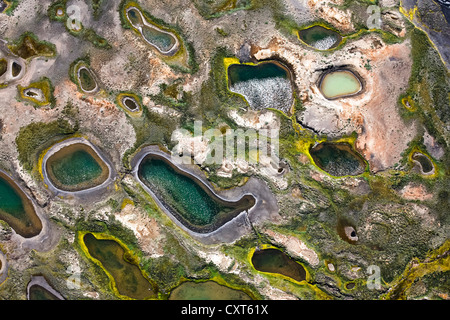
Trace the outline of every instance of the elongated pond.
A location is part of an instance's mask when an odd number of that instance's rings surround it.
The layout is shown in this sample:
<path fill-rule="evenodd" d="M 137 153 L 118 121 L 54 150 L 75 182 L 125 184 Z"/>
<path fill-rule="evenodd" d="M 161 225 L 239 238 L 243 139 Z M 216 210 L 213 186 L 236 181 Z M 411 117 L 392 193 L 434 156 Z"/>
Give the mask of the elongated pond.
<path fill-rule="evenodd" d="M 129 21 L 134 28 L 139 32 L 144 40 L 149 44 L 157 49 L 161 53 L 167 55 L 173 55 L 177 51 L 178 45 L 178 40 L 175 35 L 170 32 L 165 31 L 159 28 L 147 20 L 139 9 L 135 7 L 129 7 L 126 12 L 126 16 Z"/>
<path fill-rule="evenodd" d="M 169 300 L 251 300 L 251 297 L 242 291 L 233 289 L 219 284 L 213 281 L 195 283 L 197 282 L 185 282 L 183 283 L 172 291 L 169 297 Z"/>
<path fill-rule="evenodd" d="M 83 143 L 75 143 L 64 147 L 57 151 L 48 158 L 45 164 L 46 171 L 49 179 L 54 186 L 60 190 L 72 192 L 80 191 L 98 186 L 105 182 L 110 174 L 109 169 L 96 152 L 89 146 Z"/>
<path fill-rule="evenodd" d="M 168 211 L 172 214 L 184 225 L 193 231 L 202 232 L 209 232 L 221 226 L 241 212 L 249 209 L 254 206 L 255 200 L 253 196 L 249 195 L 244 195 L 239 201 L 233 202 L 224 200 L 220 198 L 199 180 L 192 175 L 179 169 L 165 158 L 155 154 L 151 154 L 146 156 L 141 163 L 138 170 L 139 179 L 149 187 L 149 188 Z"/>
<path fill-rule="evenodd" d="M 364 159 L 352 149 L 350 145 L 346 143 L 322 143 L 310 149 L 310 153 L 316 165 L 323 170 L 334 176 L 359 175 L 365 171 L 366 165 Z"/>
<path fill-rule="evenodd" d="M 306 280 L 306 272 L 302 265 L 298 263 L 292 259 L 283 252 L 277 249 L 266 249 L 262 250 L 254 251 L 252 258 L 252 263 L 255 269 L 262 272 L 280 274 L 293 279 L 300 282 L 301 281 Z"/>
<path fill-rule="evenodd" d="M 321 26 L 312 26 L 312 27 L 301 30 L 298 33 L 300 40 L 318 50 L 326 50 L 334 48 L 342 41 L 342 37 L 336 32 L 332 30 L 325 28 Z"/>
<path fill-rule="evenodd" d="M 288 114 L 293 103 L 293 91 L 290 72 L 287 67 L 276 61 L 265 61 L 255 65 L 245 64 L 231 64 L 228 68 L 228 83 L 230 91 L 240 94 L 246 99 L 252 109 L 258 110 L 270 108 L 278 109 Z"/>
<path fill-rule="evenodd" d="M 155 297 L 157 289 L 143 274 L 140 268 L 135 264 L 130 262 L 127 258 L 125 250 L 120 244 L 113 240 L 101 239 L 97 239 L 91 232 L 84 235 L 83 240 L 91 256 L 99 261 L 107 272 L 113 277 L 115 285 L 119 293 L 120 294 L 135 299 L 146 299 Z"/>
<path fill-rule="evenodd" d="M 325 97 L 330 100 L 345 97 L 353 96 L 361 92 L 362 88 L 362 84 L 358 76 L 354 73 L 348 70 L 338 70 L 336 71 L 328 72 L 323 75 L 320 82 L 320 90 Z"/>
<path fill-rule="evenodd" d="M 14 229 L 16 233 L 26 238 L 30 238 L 39 234 L 42 229 L 42 223 L 37 215 L 32 202 L 12 179 L 2 172 L 0 170 L 0 219 L 6 222 Z"/>

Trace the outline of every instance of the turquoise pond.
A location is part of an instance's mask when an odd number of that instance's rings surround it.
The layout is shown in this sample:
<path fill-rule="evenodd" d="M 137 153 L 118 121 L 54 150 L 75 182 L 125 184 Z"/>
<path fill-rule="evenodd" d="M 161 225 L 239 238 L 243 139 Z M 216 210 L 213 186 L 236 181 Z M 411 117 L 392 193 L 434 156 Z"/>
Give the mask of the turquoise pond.
<path fill-rule="evenodd" d="M 82 143 L 75 143 L 64 147 L 50 156 L 45 164 L 47 174 L 51 182 L 59 189 L 66 191 L 78 191 L 94 187 L 103 183 L 108 177 L 109 173 L 109 169 L 95 151 L 87 145 Z"/>
<path fill-rule="evenodd" d="M 32 237 L 38 235 L 42 229 L 42 224 L 35 211 L 31 202 L 16 184 L 7 176 L 0 172 L 0 220 L 4 220 L 6 222 L 20 235 L 26 238 Z"/>
<path fill-rule="evenodd" d="M 228 214 L 232 216 L 250 208 L 254 205 L 254 198 L 250 196 L 245 196 L 240 200 L 236 202 L 227 202 L 218 198 L 205 186 L 201 186 L 202 182 L 198 181 L 184 173 L 176 171 L 173 166 L 165 160 L 151 156 L 143 160 L 139 169 L 139 177 L 153 192 L 169 211 L 174 214 L 190 227 L 194 226 L 203 227 L 213 224 L 217 224 L 219 220 L 225 221 Z"/>

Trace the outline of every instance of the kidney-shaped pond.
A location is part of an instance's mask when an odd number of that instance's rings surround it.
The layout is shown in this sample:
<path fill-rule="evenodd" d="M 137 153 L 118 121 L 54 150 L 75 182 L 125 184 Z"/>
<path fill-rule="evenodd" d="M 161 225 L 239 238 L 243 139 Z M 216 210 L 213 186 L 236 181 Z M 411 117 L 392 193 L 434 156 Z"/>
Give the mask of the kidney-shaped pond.
<path fill-rule="evenodd" d="M 195 232 L 206 233 L 218 228 L 242 212 L 248 210 L 255 205 L 256 199 L 251 195 L 245 195 L 237 201 L 228 201 L 220 197 L 213 191 L 195 176 L 179 168 L 169 160 L 162 156 L 155 154 L 148 154 L 141 162 L 138 169 L 138 178 L 145 184 L 164 207 L 168 211 L 187 228 Z"/>
<path fill-rule="evenodd" d="M 299 282 L 305 280 L 307 275 L 306 271 L 303 266 L 288 256 L 280 250 L 276 249 L 264 249 L 255 251 L 251 259 L 253 265 L 256 270 L 263 272 L 279 274 L 290 278 L 295 280 Z"/>
<path fill-rule="evenodd" d="M 313 47 L 318 50 L 326 50 L 334 48 L 342 41 L 342 37 L 338 33 L 334 31 L 318 25 L 298 31 L 298 35 L 301 41 L 302 41 L 308 45 Z"/>

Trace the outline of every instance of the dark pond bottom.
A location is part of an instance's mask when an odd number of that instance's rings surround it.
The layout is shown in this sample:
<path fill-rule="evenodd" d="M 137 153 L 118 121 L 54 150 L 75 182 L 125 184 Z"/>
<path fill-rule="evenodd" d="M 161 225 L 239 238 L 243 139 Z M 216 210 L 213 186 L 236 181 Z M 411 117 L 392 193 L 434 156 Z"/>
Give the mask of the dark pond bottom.
<path fill-rule="evenodd" d="M 428 173 L 432 171 L 434 167 L 432 163 L 427 156 L 424 155 L 420 153 L 417 152 L 413 154 L 412 159 L 417 161 L 420 163 L 422 170 L 424 173 Z"/>
<path fill-rule="evenodd" d="M 93 91 L 96 87 L 97 85 L 95 80 L 93 76 L 89 70 L 85 68 L 81 68 L 79 71 L 79 82 L 82 89 L 87 92 Z"/>
<path fill-rule="evenodd" d="M 125 251 L 120 244 L 113 240 L 97 239 L 93 234 L 87 233 L 83 239 L 85 244 L 91 256 L 99 261 L 107 271 L 111 274 L 115 281 L 116 287 L 120 294 L 135 299 L 142 299 L 151 298 L 156 297 L 155 286 L 152 284 L 145 278 L 140 269 L 136 264 L 129 262 Z"/>
<path fill-rule="evenodd" d="M 29 300 L 60 300 L 59 298 L 49 291 L 43 287 L 39 285 L 32 285 L 29 289 Z"/>
<path fill-rule="evenodd" d="M 199 283 L 193 282 L 185 282 L 183 283 L 172 291 L 169 297 L 169 300 L 251 300 L 251 298 L 244 292 L 220 285 L 213 281 L 208 281 Z"/>
<path fill-rule="evenodd" d="M 315 147 L 310 149 L 310 153 L 316 165 L 323 170 L 334 176 L 359 175 L 363 173 L 365 170 L 366 165 L 363 158 L 356 153 L 348 143 L 322 143 Z"/>
<path fill-rule="evenodd" d="M 12 75 L 13 77 L 17 77 L 20 73 L 22 69 L 22 68 L 18 63 L 14 62 L 12 64 Z"/>
<path fill-rule="evenodd" d="M 280 274 L 288 277 L 300 282 L 301 281 L 306 280 L 306 270 L 301 265 L 281 251 L 277 249 L 263 249 L 265 250 L 255 251 L 252 257 L 252 263 L 256 270 L 263 272 L 274 273 Z"/>
<path fill-rule="evenodd" d="M 109 175 L 109 170 L 105 163 L 100 158 L 94 150 L 88 145 L 81 143 L 75 143 L 62 148 L 54 154 L 50 156 L 46 163 L 46 170 L 50 180 L 58 189 L 66 191 L 78 191 L 94 187 L 99 185 L 106 181 Z"/>
<path fill-rule="evenodd" d="M 0 59 L 0 76 L 2 76 L 7 70 L 7 66 L 8 64 L 6 60 L 4 59 Z"/>

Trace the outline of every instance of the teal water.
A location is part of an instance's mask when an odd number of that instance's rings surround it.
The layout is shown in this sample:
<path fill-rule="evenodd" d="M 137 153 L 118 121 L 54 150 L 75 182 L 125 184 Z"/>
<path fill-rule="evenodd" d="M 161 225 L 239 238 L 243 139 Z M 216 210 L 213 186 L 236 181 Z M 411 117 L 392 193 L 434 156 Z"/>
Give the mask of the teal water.
<path fill-rule="evenodd" d="M 298 33 L 300 39 L 309 45 L 319 50 L 325 50 L 330 49 L 337 46 L 340 42 L 342 38 L 339 34 L 329 29 L 325 28 L 321 26 L 314 26 L 303 30 L 300 30 Z"/>
<path fill-rule="evenodd" d="M 68 154 L 61 158 L 51 162 L 50 166 L 53 174 L 60 183 L 67 186 L 75 186 L 85 182 L 93 180 L 99 177 L 102 173 L 102 169 L 98 162 L 86 151 L 82 150 L 78 150 Z"/>
<path fill-rule="evenodd" d="M 26 214 L 25 209 L 22 198 L 6 179 L 0 176 L 0 219 L 2 215 L 1 212 L 2 211 L 14 217 L 21 220 L 26 218 Z"/>
<path fill-rule="evenodd" d="M 169 204 L 188 221 L 192 224 L 203 226 L 213 223 L 214 219 L 225 207 L 214 201 L 207 192 L 203 189 L 189 177 L 178 173 L 169 165 L 163 160 L 148 158 L 141 164 L 140 172 L 141 176 L 146 180 L 165 202 Z"/>
<path fill-rule="evenodd" d="M 239 82 L 244 82 L 252 80 L 258 80 L 270 78 L 278 78 L 289 79 L 288 71 L 278 64 L 269 62 L 267 63 L 261 63 L 257 65 L 233 64 L 228 67 L 228 72 L 230 84 L 233 85 Z"/>
<path fill-rule="evenodd" d="M 142 161 L 139 170 L 139 177 L 155 194 L 161 202 L 165 205 L 167 209 L 171 209 L 172 213 L 179 214 L 190 227 L 197 227 L 201 228 L 219 224 L 223 222 L 233 215 L 239 213 L 252 207 L 256 200 L 251 196 L 245 196 L 237 202 L 227 202 L 219 199 L 213 194 L 200 185 L 201 182 L 194 180 L 194 178 L 176 171 L 166 160 L 150 156 Z"/>
<path fill-rule="evenodd" d="M 0 219 L 5 221 L 7 223 L 14 229 L 16 233 L 26 238 L 34 237 L 40 233 L 42 229 L 42 223 L 36 213 L 32 203 L 16 184 L 8 177 L 0 172 Z"/>
<path fill-rule="evenodd" d="M 334 176 L 357 175 L 362 174 L 365 170 L 365 164 L 363 159 L 356 153 L 352 149 L 350 145 L 343 143 L 323 143 L 310 150 L 310 153 L 316 164 L 318 166 L 325 171 Z"/>

